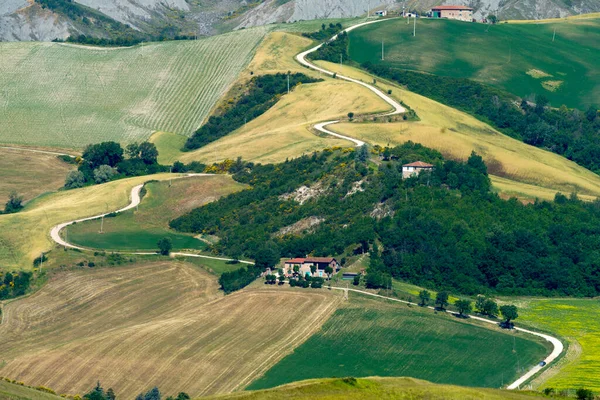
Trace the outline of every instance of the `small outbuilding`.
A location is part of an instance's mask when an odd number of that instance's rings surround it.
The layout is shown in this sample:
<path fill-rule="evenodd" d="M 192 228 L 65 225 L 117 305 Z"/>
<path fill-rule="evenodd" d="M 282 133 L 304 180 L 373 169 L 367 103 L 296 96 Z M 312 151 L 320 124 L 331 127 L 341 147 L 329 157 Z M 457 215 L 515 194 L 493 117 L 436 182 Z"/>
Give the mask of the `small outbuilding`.
<path fill-rule="evenodd" d="M 404 180 L 410 177 L 418 175 L 424 171 L 432 171 L 434 166 L 431 164 L 426 163 L 421 161 L 417 161 L 412 163 L 406 164 L 402 166 L 402 176 Z"/>
<path fill-rule="evenodd" d="M 430 14 L 432 18 L 442 18 L 458 20 L 465 21 L 469 21 L 469 22 L 473 20 L 473 8 L 465 6 L 459 5 L 444 5 L 440 6 L 432 7 Z"/>

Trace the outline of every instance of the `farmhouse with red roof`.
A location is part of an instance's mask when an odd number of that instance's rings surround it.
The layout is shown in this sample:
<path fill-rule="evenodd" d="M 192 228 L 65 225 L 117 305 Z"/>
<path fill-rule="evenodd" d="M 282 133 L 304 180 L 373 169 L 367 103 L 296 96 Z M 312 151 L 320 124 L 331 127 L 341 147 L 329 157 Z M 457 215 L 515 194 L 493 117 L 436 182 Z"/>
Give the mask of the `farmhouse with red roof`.
<path fill-rule="evenodd" d="M 402 175 L 403 179 L 409 178 L 409 177 L 417 175 L 424 171 L 429 171 L 433 170 L 433 165 L 421 161 L 417 161 L 412 163 L 406 164 L 402 166 Z"/>
<path fill-rule="evenodd" d="M 308 275 L 314 277 L 326 277 L 325 268 L 331 267 L 334 273 L 338 271 L 340 268 L 339 264 L 335 258 L 329 257 L 307 257 L 305 258 L 295 258 L 285 261 L 283 270 L 285 276 L 290 276 L 294 275 L 294 269 L 297 268 L 299 275 L 304 276 Z M 315 271 L 313 274 L 311 267 L 315 267 Z"/>
<path fill-rule="evenodd" d="M 473 20 L 473 8 L 465 6 L 457 5 L 443 5 L 441 6 L 432 7 L 430 14 L 431 13 L 432 18 L 443 18 L 459 20 L 464 21 L 469 21 L 469 22 Z"/>

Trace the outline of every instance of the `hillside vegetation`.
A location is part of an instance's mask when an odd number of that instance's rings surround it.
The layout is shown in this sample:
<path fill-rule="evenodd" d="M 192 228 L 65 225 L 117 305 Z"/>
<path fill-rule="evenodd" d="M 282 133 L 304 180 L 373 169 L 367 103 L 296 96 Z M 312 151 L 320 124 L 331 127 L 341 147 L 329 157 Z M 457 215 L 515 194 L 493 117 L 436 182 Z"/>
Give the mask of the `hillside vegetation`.
<path fill-rule="evenodd" d="M 410 140 L 435 149 L 443 153 L 447 158 L 465 160 L 473 150 L 482 156 L 488 165 L 490 174 L 495 187 L 506 196 L 514 196 L 524 199 L 532 199 L 539 198 L 551 200 L 557 192 L 567 193 L 576 192 L 588 199 L 593 199 L 600 194 L 600 176 L 559 155 L 528 145 L 518 140 L 511 138 L 470 115 L 404 89 L 398 85 L 371 75 L 355 68 L 321 61 L 316 63 L 336 72 L 371 83 L 376 78 L 378 87 L 384 90 L 392 90 L 392 96 L 410 105 L 416 112 L 421 120 L 412 122 L 388 122 L 382 119 L 367 124 L 361 123 L 342 123 L 329 127 L 333 130 L 380 146 L 401 144 Z"/>
<path fill-rule="evenodd" d="M 413 24 L 407 25 L 405 20 L 395 20 L 363 27 L 350 33 L 350 58 L 360 63 L 368 61 L 396 68 L 425 71 L 436 75 L 469 78 L 500 88 L 524 98 L 531 99 L 536 95 L 544 94 L 555 107 L 564 105 L 585 110 L 600 99 L 600 77 L 597 66 L 600 62 L 600 19 L 582 19 L 540 24 L 501 24 L 492 26 L 454 21 L 421 19 L 417 23 L 417 37 L 412 36 Z M 381 40 L 385 42 L 385 61 L 381 60 Z M 557 36 L 553 42 L 554 30 Z"/>
<path fill-rule="evenodd" d="M 336 308 L 338 300 L 328 292 L 303 292 L 264 290 L 246 291 L 224 297 L 217 293 L 216 279 L 201 269 L 182 262 L 157 262 L 130 266 L 96 269 L 88 268 L 56 274 L 37 294 L 4 305 L 0 334 L 3 339 L 0 346 L 3 362 L 0 366 L 0 375 L 35 386 L 50 387 L 58 393 L 82 394 L 93 388 L 99 379 L 105 387 L 112 387 L 119 398 L 132 398 L 156 384 L 165 395 L 174 395 L 183 390 L 193 396 L 230 392 L 241 389 L 314 333 Z"/>
<path fill-rule="evenodd" d="M 141 141 L 149 137 L 153 131 L 159 130 L 188 135 L 198 128 L 213 106 L 252 58 L 254 50 L 266 33 L 266 28 L 257 28 L 193 41 L 184 41 L 153 43 L 131 48 L 108 49 L 53 43 L 0 43 L 0 129 L 3 133 L 0 142 L 7 143 L 70 147 L 82 147 L 87 144 L 110 140 L 121 142 Z"/>
<path fill-rule="evenodd" d="M 252 390 L 269 388 L 303 379 L 351 376 L 355 377 L 376 376 L 408 376 L 439 383 L 496 388 L 509 384 L 542 359 L 549 351 L 544 344 L 534 341 L 529 337 L 503 332 L 497 327 L 492 329 L 472 325 L 454 317 L 446 315 L 435 315 L 431 310 L 399 304 L 387 303 L 351 293 L 349 302 L 344 303 L 323 326 L 320 331 L 269 370 L 265 375 L 251 384 L 248 389 Z"/>

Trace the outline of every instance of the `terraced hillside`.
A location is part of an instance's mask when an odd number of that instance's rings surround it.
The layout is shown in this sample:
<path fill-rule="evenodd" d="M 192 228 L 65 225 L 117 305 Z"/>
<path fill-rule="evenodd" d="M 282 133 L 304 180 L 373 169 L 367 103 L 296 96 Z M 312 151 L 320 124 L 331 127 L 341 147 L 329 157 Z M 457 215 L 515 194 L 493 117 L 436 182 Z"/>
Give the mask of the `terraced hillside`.
<path fill-rule="evenodd" d="M 174 395 L 183 390 L 193 396 L 229 392 L 242 388 L 311 335 L 335 309 L 339 299 L 328 292 L 296 292 L 284 290 L 248 290 L 224 297 L 217 292 L 217 283 L 213 276 L 192 265 L 178 262 L 158 262 L 145 265 L 99 269 L 84 269 L 55 275 L 46 286 L 34 295 L 11 303 L 4 307 L 0 335 L 3 339 L 0 346 L 3 362 L 0 366 L 0 374 L 34 386 L 42 385 L 67 394 L 82 394 L 94 386 L 98 379 L 107 387 L 112 387 L 120 398 L 132 398 L 156 384 L 165 395 Z M 284 306 L 288 312 L 280 312 Z"/>
<path fill-rule="evenodd" d="M 106 140 L 129 142 L 147 139 L 156 129 L 189 136 L 198 127 L 214 105 L 251 59 L 254 51 L 266 32 L 266 28 L 256 28 L 194 41 L 181 41 L 153 43 L 131 48 L 110 49 L 85 47 L 54 43 L 0 43 L 0 143 L 29 144 L 42 146 L 78 147 Z"/>
<path fill-rule="evenodd" d="M 548 98 L 553 106 L 559 107 L 563 104 L 584 110 L 600 101 L 600 73 L 597 67 L 600 63 L 600 18 L 594 18 L 547 21 L 541 24 L 500 24 L 492 26 L 454 21 L 421 19 L 417 21 L 417 36 L 413 37 L 413 26 L 404 20 L 395 20 L 363 27 L 350 33 L 350 57 L 360 63 L 369 61 L 397 68 L 423 71 L 442 76 L 470 78 L 498 87 L 522 97 L 529 98 L 540 93 Z M 385 47 L 384 61 L 381 60 L 381 43 L 383 39 Z"/>

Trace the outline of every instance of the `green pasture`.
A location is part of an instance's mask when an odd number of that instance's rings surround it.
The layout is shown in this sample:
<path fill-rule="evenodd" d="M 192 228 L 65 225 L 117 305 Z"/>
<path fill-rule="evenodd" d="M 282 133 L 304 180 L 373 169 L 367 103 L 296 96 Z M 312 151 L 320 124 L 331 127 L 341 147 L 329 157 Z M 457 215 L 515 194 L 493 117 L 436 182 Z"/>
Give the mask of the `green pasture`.
<path fill-rule="evenodd" d="M 171 239 L 174 250 L 190 249 L 201 250 L 207 247 L 206 243 L 190 235 L 176 232 L 170 229 L 168 225 L 169 221 L 195 208 L 220 197 L 238 190 L 243 187 L 228 176 L 206 176 L 167 181 L 147 183 L 145 187 L 147 192 L 137 210 L 133 209 L 112 217 L 88 221 L 70 226 L 62 233 L 70 242 L 88 248 L 112 250 L 157 250 L 157 243 L 159 239 L 166 237 Z"/>
<path fill-rule="evenodd" d="M 38 390 L 16 383 L 10 383 L 0 378 L 0 399 L 5 400 L 58 400 L 62 399 L 59 395 L 55 395 L 50 393 Z"/>
<path fill-rule="evenodd" d="M 557 372 L 541 383 L 542 387 L 552 387 L 562 389 L 575 389 L 584 387 L 600 391 L 599 373 L 600 369 L 600 302 L 596 299 L 523 299 L 515 303 L 519 306 L 519 323 L 524 323 L 538 329 L 558 334 L 569 342 L 569 348 L 566 355 L 559 363 Z"/>
<path fill-rule="evenodd" d="M 368 299 L 360 295 L 351 294 L 351 300 L 343 305 L 325 324 L 320 331 L 282 360 L 249 386 L 248 390 L 269 388 L 298 380 L 329 377 L 408 376 L 433 382 L 470 386 L 499 388 L 508 384 L 545 357 L 550 350 L 546 345 L 522 334 L 508 333 L 493 327 L 488 328 L 468 323 L 449 315 L 435 314 L 431 310 Z"/>
<path fill-rule="evenodd" d="M 396 68 L 423 71 L 437 75 L 470 78 L 501 88 L 525 98 L 531 98 L 538 94 L 544 94 L 550 101 L 551 105 L 558 107 L 562 105 L 583 109 L 600 102 L 600 18 L 595 19 L 563 20 L 554 23 L 532 24 L 505 24 L 491 25 L 444 20 L 418 19 L 416 25 L 416 36 L 412 37 L 413 23 L 407 24 L 406 19 L 392 20 L 362 27 L 350 33 L 350 57 L 360 63 L 367 61 L 384 64 Z M 381 60 L 382 40 L 384 44 L 384 61 Z"/>
<path fill-rule="evenodd" d="M 144 44 L 128 48 L 98 48 L 57 43 L 23 42 L 0 42 L 0 143 L 27 144 L 39 146 L 82 147 L 88 144 L 109 140 L 128 142 L 146 140 L 155 131 L 164 131 L 189 136 L 198 128 L 217 102 L 250 61 L 256 48 L 270 28 L 255 28 L 193 41 L 174 41 Z"/>

